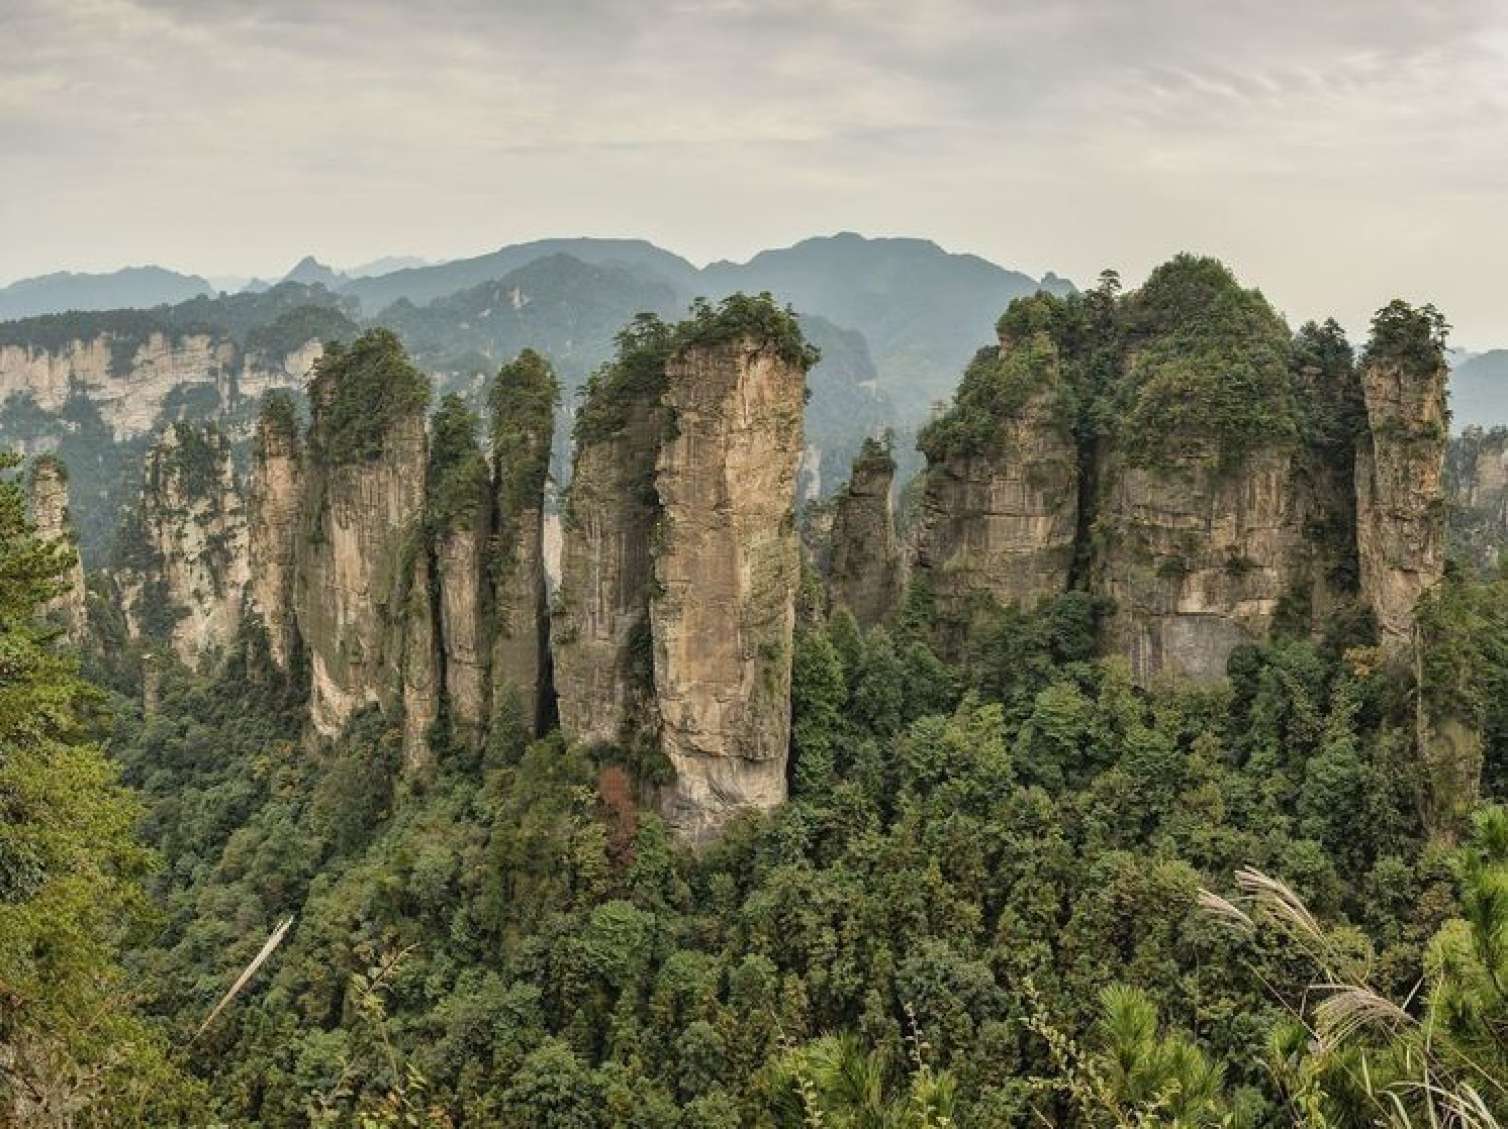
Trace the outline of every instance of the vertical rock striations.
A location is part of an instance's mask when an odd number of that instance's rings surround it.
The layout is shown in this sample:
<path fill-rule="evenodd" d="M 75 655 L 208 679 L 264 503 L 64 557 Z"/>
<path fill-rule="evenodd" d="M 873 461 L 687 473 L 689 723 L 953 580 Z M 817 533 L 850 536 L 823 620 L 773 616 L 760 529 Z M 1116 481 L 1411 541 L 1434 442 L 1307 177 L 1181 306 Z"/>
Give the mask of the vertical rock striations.
<path fill-rule="evenodd" d="M 795 594 L 799 583 L 799 548 L 794 519 L 794 491 L 801 454 L 806 363 L 799 343 L 711 321 L 690 334 L 667 363 L 664 402 L 672 420 L 656 464 L 655 487 L 662 507 L 655 554 L 655 587 L 651 600 L 655 689 L 663 748 L 676 773 L 662 800 L 667 819 L 685 838 L 706 840 L 738 809 L 773 807 L 785 798 Z"/>
<path fill-rule="evenodd" d="M 478 419 L 455 394 L 447 396 L 433 419 L 430 454 L 428 515 L 438 595 L 438 618 L 447 713 L 453 738 L 465 748 L 479 745 L 488 717 L 488 621 L 490 605 L 486 572 L 492 525 L 491 489 L 488 468 L 477 440 Z"/>
<path fill-rule="evenodd" d="M 1450 501 L 1449 530 L 1450 555 L 1469 561 L 1481 573 L 1490 574 L 1499 568 L 1503 546 L 1508 540 L 1508 428 L 1496 427 L 1490 430 L 1470 425 L 1448 443 L 1446 467 L 1446 489 Z"/>
<path fill-rule="evenodd" d="M 1356 453 L 1357 531 L 1362 595 L 1375 614 L 1383 646 L 1395 646 L 1407 640 L 1413 625 L 1413 608 L 1422 594 L 1442 579 L 1445 560 L 1443 471 L 1446 442 L 1446 384 L 1448 372 L 1443 353 L 1443 324 L 1432 309 L 1415 310 L 1396 301 L 1374 318 L 1373 333 L 1361 366 L 1368 426 Z"/>
<path fill-rule="evenodd" d="M 267 634 L 268 655 L 274 667 L 285 675 L 292 671 L 298 649 L 298 634 L 294 611 L 294 584 L 301 494 L 300 437 L 293 401 L 287 394 L 277 390 L 267 395 L 256 428 L 248 490 L 249 610 L 259 618 Z"/>
<path fill-rule="evenodd" d="M 562 730 L 573 740 L 591 744 L 630 744 L 637 733 L 652 729 L 653 686 L 649 604 L 653 573 L 651 541 L 659 510 L 654 468 L 665 417 L 660 402 L 672 331 L 656 319 L 641 319 L 619 336 L 619 357 L 593 375 L 575 421 L 573 473 L 562 522 L 561 582 L 551 620 L 554 679 Z"/>
<path fill-rule="evenodd" d="M 1073 395 L 1057 341 L 1036 316 L 1051 300 L 1041 296 L 1016 303 L 1001 320 L 999 347 L 981 350 L 966 372 L 951 410 L 924 429 L 919 444 L 928 461 L 916 574 L 935 598 L 943 649 L 956 655 L 972 616 L 981 603 L 1018 604 L 1029 609 L 1041 599 L 1061 594 L 1069 587 L 1079 518 L 1078 453 L 1073 427 Z"/>
<path fill-rule="evenodd" d="M 891 495 L 896 465 L 887 444 L 867 438 L 852 466 L 849 483 L 837 496 L 831 536 L 831 559 L 829 578 L 832 607 L 847 607 L 861 626 L 867 628 L 882 621 L 895 610 L 899 601 L 901 572 Z"/>
<path fill-rule="evenodd" d="M 140 507 L 121 537 L 123 602 L 132 634 L 164 640 L 181 662 L 198 667 L 234 640 L 239 629 L 245 587 L 249 578 L 246 518 L 240 485 L 233 469 L 229 439 L 212 423 L 199 428 L 182 422 L 171 425 L 147 455 Z"/>
<path fill-rule="evenodd" d="M 68 479 L 66 467 L 52 455 L 41 455 L 32 462 L 28 483 L 29 506 L 37 534 L 42 540 L 56 544 L 72 555 L 71 565 L 61 579 L 63 590 L 46 604 L 43 614 L 63 630 L 65 638 L 75 646 L 83 646 L 88 635 L 85 577 L 68 508 Z"/>
<path fill-rule="evenodd" d="M 619 337 L 619 358 L 594 376 L 576 422 L 576 459 L 563 528 L 562 577 L 553 624 L 555 679 L 562 727 L 571 740 L 617 744 L 642 766 L 658 751 L 671 772 L 659 795 L 667 820 L 682 838 L 703 842 L 739 810 L 770 807 L 783 800 L 789 736 L 789 693 L 799 553 L 794 516 L 796 476 L 801 453 L 805 373 L 813 359 L 793 318 L 768 299 L 735 295 L 715 309 L 699 304 L 692 319 L 673 329 L 643 317 Z"/>
<path fill-rule="evenodd" d="M 530 734 L 539 732 L 545 718 L 551 681 L 543 505 L 554 432 L 554 413 L 559 397 L 557 381 L 546 359 L 527 349 L 500 370 L 491 394 L 491 441 L 495 524 L 487 580 L 492 586 L 493 625 L 490 696 L 494 718 L 502 725 L 504 712 Z"/>
<path fill-rule="evenodd" d="M 334 735 L 360 709 L 372 703 L 394 713 L 406 696 L 404 687 L 433 685 L 433 677 L 418 670 L 426 649 L 417 645 L 406 657 L 404 639 L 414 586 L 429 586 L 423 527 L 427 457 L 424 414 L 429 394 L 428 379 L 409 364 L 396 337 L 387 330 L 372 330 L 349 346 L 328 348 L 317 365 L 310 387 L 312 413 L 296 569 L 295 600 L 298 625 L 310 664 L 312 723 L 321 734 Z"/>
<path fill-rule="evenodd" d="M 1223 678 L 1227 657 L 1238 644 L 1265 639 L 1303 564 L 1303 526 L 1291 479 L 1300 430 L 1289 372 L 1289 330 L 1257 291 L 1243 290 L 1225 267 L 1213 260 L 1181 256 L 1155 270 L 1142 289 L 1125 299 L 1126 361 L 1111 395 L 1113 423 L 1101 464 L 1092 584 L 1115 604 L 1109 627 L 1110 647 L 1127 655 L 1139 682 L 1165 670 L 1200 679 Z"/>

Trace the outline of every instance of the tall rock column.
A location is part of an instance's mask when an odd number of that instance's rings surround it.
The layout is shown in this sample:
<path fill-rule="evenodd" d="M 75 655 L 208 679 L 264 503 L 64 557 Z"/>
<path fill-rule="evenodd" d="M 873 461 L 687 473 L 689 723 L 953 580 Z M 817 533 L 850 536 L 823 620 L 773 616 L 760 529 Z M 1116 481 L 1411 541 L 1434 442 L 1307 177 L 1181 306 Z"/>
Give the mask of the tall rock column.
<path fill-rule="evenodd" d="M 540 730 L 550 688 L 549 617 L 547 605 L 543 507 L 554 429 L 554 413 L 558 398 L 558 384 L 546 359 L 527 349 L 500 370 L 491 393 L 491 441 L 494 471 L 495 525 L 488 575 L 493 587 L 494 627 L 491 660 L 491 697 L 495 718 L 505 707 L 527 733 Z"/>
<path fill-rule="evenodd" d="M 916 576 L 934 593 L 942 648 L 956 655 L 980 597 L 1030 608 L 1040 599 L 1060 594 L 1069 588 L 1079 515 L 1079 462 L 1064 374 L 1056 345 L 1047 333 L 1006 325 L 1015 315 L 1030 310 L 1038 298 L 1013 306 L 1002 321 L 999 349 L 982 350 L 966 373 L 951 411 L 924 430 L 920 444 L 928 460 Z"/>
<path fill-rule="evenodd" d="M 284 674 L 289 673 L 298 644 L 293 600 L 301 489 L 300 444 L 297 420 L 292 399 L 282 391 L 267 394 L 256 428 L 248 493 L 248 548 L 251 610 L 261 619 L 267 633 L 269 653 L 273 665 Z"/>
<path fill-rule="evenodd" d="M 657 321 L 645 321 L 620 336 L 618 358 L 595 375 L 575 419 L 573 474 L 562 519 L 561 581 L 550 623 L 555 685 L 562 730 L 569 739 L 590 744 L 625 744 L 644 734 L 653 737 L 653 683 L 649 607 L 653 575 L 650 540 L 660 508 L 655 489 L 656 457 L 665 422 L 660 400 L 671 330 Z"/>
<path fill-rule="evenodd" d="M 121 535 L 129 565 L 121 572 L 128 621 L 134 634 L 164 638 L 181 662 L 196 667 L 234 640 L 239 629 L 244 594 L 249 576 L 246 517 L 241 488 L 232 465 L 229 440 L 212 423 L 201 428 L 182 422 L 170 426 L 147 456 L 140 510 Z"/>
<path fill-rule="evenodd" d="M 1413 610 L 1421 595 L 1444 577 L 1446 506 L 1443 479 L 1446 442 L 1446 387 L 1448 371 L 1433 310 L 1414 310 L 1397 300 L 1378 314 L 1361 369 L 1368 424 L 1357 450 L 1356 476 L 1358 541 L 1362 596 L 1373 610 L 1384 647 L 1395 647 L 1407 641 L 1413 626 Z"/>
<path fill-rule="evenodd" d="M 794 491 L 801 456 L 806 363 L 796 330 L 794 344 L 744 330 L 729 316 L 730 325 L 712 321 L 680 347 L 667 363 L 663 400 L 670 418 L 655 468 L 655 487 L 662 509 L 655 535 L 655 584 L 651 599 L 654 683 L 661 728 L 661 746 L 676 774 L 661 796 L 666 819 L 685 839 L 705 841 L 740 809 L 769 809 L 785 799 L 795 595 L 799 582 L 799 547 L 794 518 Z"/>
<path fill-rule="evenodd" d="M 1288 328 L 1259 292 L 1243 288 L 1217 260 L 1181 255 L 1154 270 L 1143 288 L 1127 296 L 1117 316 L 1133 330 L 1111 396 L 1112 422 L 1101 450 L 1091 583 L 1115 608 L 1107 629 L 1108 645 L 1128 657 L 1134 678 L 1143 683 L 1163 671 L 1201 680 L 1222 678 L 1231 652 L 1240 644 L 1268 639 L 1283 601 L 1309 574 L 1301 505 L 1294 486 L 1294 464 L 1300 436 Z"/>
<path fill-rule="evenodd" d="M 837 495 L 831 538 L 832 552 L 829 582 L 833 607 L 847 607 L 862 627 L 872 627 L 894 611 L 899 601 L 901 569 L 891 496 L 895 463 L 886 444 L 867 438 L 853 464 L 848 486 Z"/>
<path fill-rule="evenodd" d="M 319 733 L 334 736 L 359 709 L 372 703 L 393 713 L 404 703 L 404 687 L 434 685 L 434 678 L 412 668 L 425 660 L 426 648 L 413 647 L 406 665 L 404 641 L 410 618 L 410 594 L 428 581 L 423 528 L 427 458 L 424 415 L 429 393 L 429 380 L 409 363 L 397 338 L 387 330 L 371 330 L 347 347 L 330 347 L 317 363 L 311 385 L 312 422 L 309 436 L 295 587 L 296 620 L 311 667 L 311 720 Z"/>
<path fill-rule="evenodd" d="M 32 462 L 28 483 L 31 514 L 39 539 L 65 547 L 72 555 L 71 565 L 61 579 L 63 590 L 45 605 L 44 614 L 62 629 L 67 640 L 76 646 L 83 645 L 87 636 L 87 619 L 85 578 L 68 509 L 68 480 L 66 467 L 52 455 L 41 455 Z"/>
<path fill-rule="evenodd" d="M 428 522 L 432 537 L 433 566 L 438 590 L 437 611 L 446 705 L 453 738 L 462 746 L 474 748 L 480 744 L 488 718 L 488 619 L 491 605 L 487 566 L 493 518 L 489 469 L 477 439 L 478 420 L 458 395 L 447 395 L 433 420 L 430 452 Z"/>

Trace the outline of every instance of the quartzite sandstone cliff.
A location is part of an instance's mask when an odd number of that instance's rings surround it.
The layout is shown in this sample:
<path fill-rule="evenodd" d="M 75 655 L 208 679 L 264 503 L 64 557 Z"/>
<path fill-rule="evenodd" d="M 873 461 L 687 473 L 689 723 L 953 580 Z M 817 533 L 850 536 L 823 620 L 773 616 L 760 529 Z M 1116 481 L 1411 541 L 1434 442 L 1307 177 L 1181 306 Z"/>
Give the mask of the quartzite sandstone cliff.
<path fill-rule="evenodd" d="M 28 482 L 29 506 L 38 537 L 45 541 L 65 546 L 73 557 L 66 573 L 59 579 L 64 589 L 46 605 L 45 615 L 63 630 L 66 638 L 76 646 L 84 644 L 87 634 L 87 613 L 84 569 L 77 553 L 75 535 L 68 512 L 68 482 L 66 468 L 51 456 L 41 456 L 33 462 Z"/>

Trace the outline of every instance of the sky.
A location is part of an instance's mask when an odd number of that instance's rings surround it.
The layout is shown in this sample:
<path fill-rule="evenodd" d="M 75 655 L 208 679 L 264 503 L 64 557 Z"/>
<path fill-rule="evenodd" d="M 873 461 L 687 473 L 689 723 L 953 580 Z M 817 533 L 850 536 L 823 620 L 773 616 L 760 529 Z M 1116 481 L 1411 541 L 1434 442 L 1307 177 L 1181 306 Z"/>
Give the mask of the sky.
<path fill-rule="evenodd" d="M 1455 326 L 1454 343 L 1476 349 L 1508 342 L 1508 0 L 536 0 L 0 0 L 0 283 L 57 269 L 100 270 L 151 262 L 206 275 L 280 275 L 306 252 L 342 266 L 393 253 L 456 258 L 531 238 L 575 234 L 644 236 L 701 264 L 836 231 L 919 236 L 1035 274 L 1050 270 L 1084 283 L 1111 265 L 1131 284 L 1180 249 L 1219 255 L 1294 321 L 1333 314 L 1363 336 L 1368 314 L 1394 296 L 1436 303 Z"/>

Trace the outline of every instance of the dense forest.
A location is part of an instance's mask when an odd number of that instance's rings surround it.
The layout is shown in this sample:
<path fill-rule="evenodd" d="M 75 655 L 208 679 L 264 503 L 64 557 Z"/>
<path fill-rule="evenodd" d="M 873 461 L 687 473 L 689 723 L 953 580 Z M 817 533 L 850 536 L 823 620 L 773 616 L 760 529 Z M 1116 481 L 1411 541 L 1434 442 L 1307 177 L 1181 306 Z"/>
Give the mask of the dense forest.
<path fill-rule="evenodd" d="M 916 577 L 886 620 L 863 630 L 807 561 L 796 601 L 788 803 L 735 821 L 714 844 L 692 851 L 637 796 L 646 765 L 622 747 L 584 745 L 495 719 L 484 743 L 454 740 L 442 717 L 430 730 L 431 769 L 404 772 L 402 717 L 364 708 L 331 740 L 309 734 L 304 674 L 269 661 L 264 626 L 250 617 L 218 665 L 187 670 L 105 622 L 105 644 L 73 657 L 46 618 L 72 551 L 37 539 L 11 459 L 0 499 L 0 1104 L 16 1123 L 37 1125 L 454 1126 L 669 1129 L 858 1127 L 1495 1125 L 1508 1104 L 1508 810 L 1508 579 L 1455 564 L 1421 602 L 1406 651 L 1384 647 L 1364 609 L 1343 606 L 1319 627 L 1281 616 L 1269 639 L 1234 649 L 1219 680 L 1138 679 L 1102 635 L 1112 608 L 1082 585 L 1027 607 L 982 603 L 943 648 L 932 592 Z M 1165 468 L 1189 434 L 1213 437 L 1229 461 L 1258 443 L 1295 442 L 1338 466 L 1358 429 L 1357 368 L 1369 358 L 1443 364 L 1444 325 L 1431 308 L 1384 307 L 1360 359 L 1333 322 L 1291 333 L 1261 299 L 1208 260 L 1181 260 L 1128 296 L 1110 274 L 1094 292 L 1016 300 L 1000 322 L 1013 353 L 982 353 L 920 443 L 934 460 L 989 450 L 1001 424 L 1046 387 L 1056 424 L 1085 451 L 1115 434 L 1137 467 Z M 508 456 L 511 364 L 501 372 L 484 421 L 453 397 L 438 408 L 430 488 Z M 1425 717 L 1446 715 L 1475 735 L 1472 779 L 1443 782 L 1428 756 Z M 597 382 L 625 373 L 647 340 L 712 338 L 726 324 L 705 307 L 676 332 L 639 322 Z M 756 307 L 795 358 L 814 360 L 793 320 Z M 546 417 L 554 387 L 540 356 L 526 363 Z M 388 333 L 331 356 L 323 370 L 397 341 Z M 342 420 L 361 421 L 363 404 L 338 402 Z"/>

